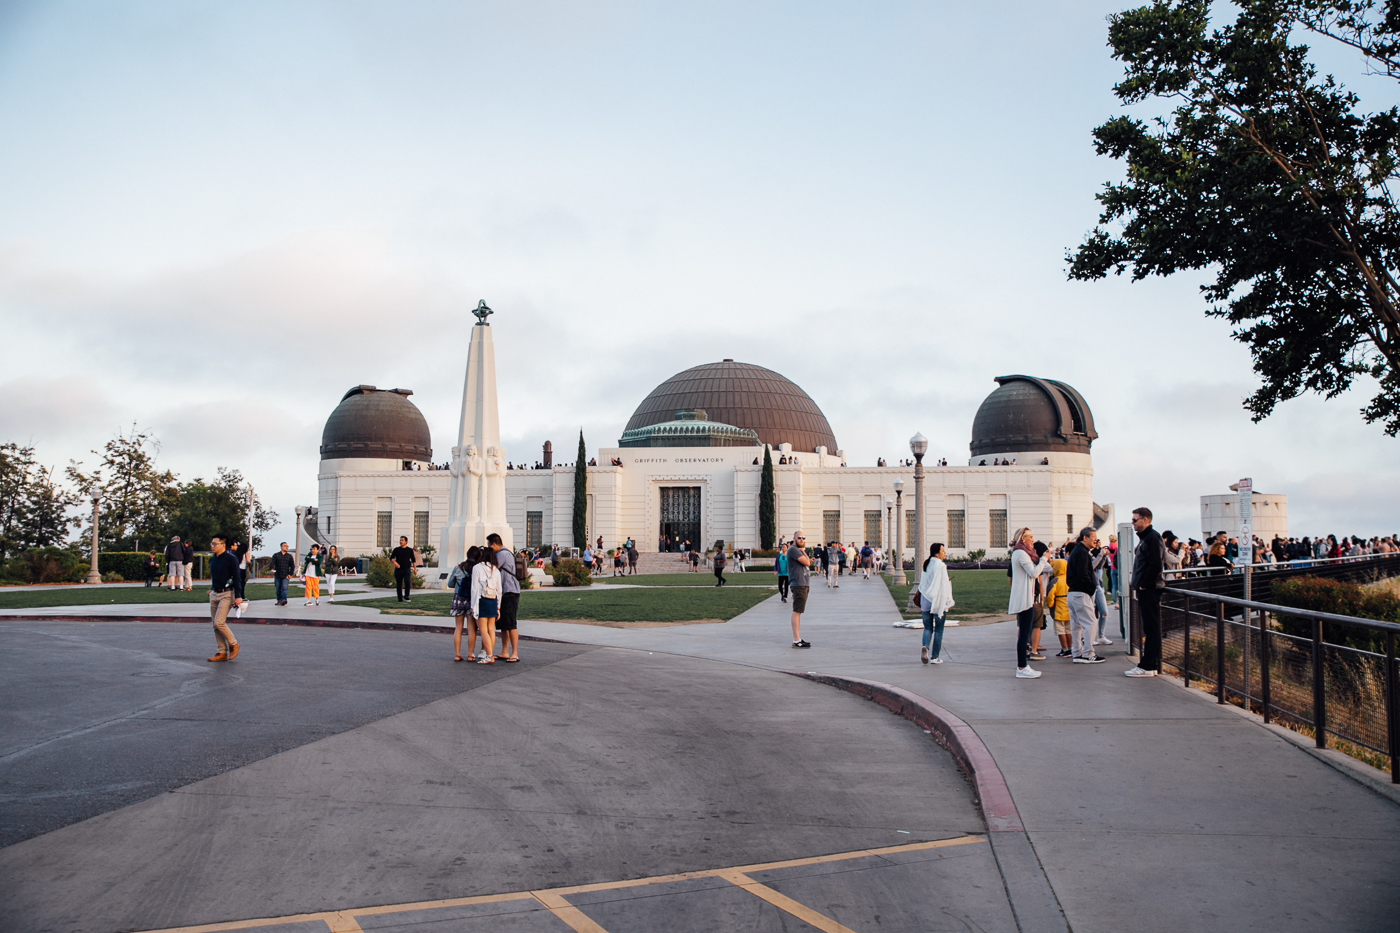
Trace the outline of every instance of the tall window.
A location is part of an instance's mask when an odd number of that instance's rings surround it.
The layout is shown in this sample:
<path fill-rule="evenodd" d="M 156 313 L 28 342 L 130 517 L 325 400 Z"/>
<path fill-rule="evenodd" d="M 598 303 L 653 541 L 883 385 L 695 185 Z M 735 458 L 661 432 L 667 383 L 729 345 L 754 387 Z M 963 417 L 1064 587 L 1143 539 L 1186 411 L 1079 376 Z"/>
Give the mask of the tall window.
<path fill-rule="evenodd" d="M 382 548 L 392 546 L 392 513 L 387 511 L 381 511 L 377 513 L 376 532 L 376 546 Z"/>
<path fill-rule="evenodd" d="M 415 511 L 413 525 L 413 546 L 421 550 L 429 544 L 429 511 Z"/>
<path fill-rule="evenodd" d="M 879 509 L 866 509 L 864 513 L 864 540 L 874 547 L 882 547 L 883 538 L 884 512 Z"/>
<path fill-rule="evenodd" d="M 916 510 L 906 510 L 905 519 L 905 548 L 916 548 L 918 543 L 917 538 L 916 518 L 917 514 Z M 924 555 L 918 555 L 920 561 Z"/>
<path fill-rule="evenodd" d="M 965 525 L 965 510 L 950 510 L 947 513 L 948 542 L 947 547 L 951 549 L 960 549 L 966 547 Z"/>
<path fill-rule="evenodd" d="M 537 549 L 542 545 L 542 511 L 526 511 L 526 548 Z"/>
<path fill-rule="evenodd" d="M 1007 510 L 1003 509 L 989 509 L 990 547 L 995 548 L 1001 548 L 1006 546 L 1008 542 L 1007 517 Z"/>
<path fill-rule="evenodd" d="M 840 540 L 841 535 L 840 524 L 840 510 L 824 510 L 823 515 L 823 533 L 822 544 L 832 541 Z"/>
<path fill-rule="evenodd" d="M 1074 530 L 1074 517 L 1071 513 L 1066 516 L 1066 533 L 1073 536 Z"/>

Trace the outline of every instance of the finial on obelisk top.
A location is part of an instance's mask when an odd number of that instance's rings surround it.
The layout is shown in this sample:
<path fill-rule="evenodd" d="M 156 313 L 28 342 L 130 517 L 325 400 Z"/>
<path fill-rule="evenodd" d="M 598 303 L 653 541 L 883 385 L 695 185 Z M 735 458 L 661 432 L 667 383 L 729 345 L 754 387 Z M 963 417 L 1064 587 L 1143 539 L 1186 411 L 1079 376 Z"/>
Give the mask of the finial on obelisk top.
<path fill-rule="evenodd" d="M 486 317 L 495 312 L 485 303 L 484 299 L 480 299 L 477 308 L 472 312 L 478 319 L 479 325 L 487 325 Z"/>

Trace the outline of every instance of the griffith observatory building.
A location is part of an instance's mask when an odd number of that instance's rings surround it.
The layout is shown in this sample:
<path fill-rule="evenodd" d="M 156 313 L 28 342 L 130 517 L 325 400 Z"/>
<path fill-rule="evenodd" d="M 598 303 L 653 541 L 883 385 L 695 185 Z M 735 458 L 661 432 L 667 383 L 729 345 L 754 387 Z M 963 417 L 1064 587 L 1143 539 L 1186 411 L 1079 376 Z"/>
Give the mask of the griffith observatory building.
<path fill-rule="evenodd" d="M 903 555 L 914 558 L 916 510 L 912 467 L 850 465 L 819 406 L 802 388 L 778 373 L 754 364 L 729 359 L 690 367 L 663 382 L 641 401 L 613 447 L 601 447 L 587 471 L 587 536 L 611 548 L 632 537 L 641 550 L 658 550 L 662 539 L 694 542 L 702 549 L 721 539 L 735 547 L 758 548 L 759 498 L 764 444 L 773 450 L 778 535 L 802 529 L 812 544 L 834 540 L 887 547 L 895 479 L 903 478 Z M 447 466 L 434 459 L 429 426 L 406 390 L 359 385 L 348 390 L 325 423 L 320 450 L 317 507 L 298 509 L 299 527 L 314 541 L 336 545 L 344 556 L 372 554 L 406 536 L 416 547 L 434 545 L 443 568 L 457 562 L 467 546 L 499 532 L 509 546 L 572 545 L 574 467 L 510 468 L 499 438 L 491 328 L 479 310 L 480 323 L 473 327 L 458 443 Z M 1113 509 L 1093 502 L 1091 446 L 1098 433 L 1084 397 L 1066 383 L 1024 375 L 1001 376 L 973 419 L 967 465 L 924 465 L 924 541 L 945 543 L 954 559 L 979 548 L 1002 557 L 1013 529 L 1027 525 L 1046 543 L 1062 541 L 1086 525 L 1113 527 Z"/>

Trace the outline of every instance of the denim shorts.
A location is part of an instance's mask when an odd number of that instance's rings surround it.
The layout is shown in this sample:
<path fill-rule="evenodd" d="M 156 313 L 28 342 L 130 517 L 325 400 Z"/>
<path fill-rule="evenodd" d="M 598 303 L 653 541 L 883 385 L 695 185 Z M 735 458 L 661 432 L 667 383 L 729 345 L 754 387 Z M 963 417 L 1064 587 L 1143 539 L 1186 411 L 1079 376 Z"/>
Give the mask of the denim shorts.
<path fill-rule="evenodd" d="M 479 599 L 477 618 L 494 618 L 498 616 L 498 600 L 494 598 L 487 598 L 483 597 Z"/>

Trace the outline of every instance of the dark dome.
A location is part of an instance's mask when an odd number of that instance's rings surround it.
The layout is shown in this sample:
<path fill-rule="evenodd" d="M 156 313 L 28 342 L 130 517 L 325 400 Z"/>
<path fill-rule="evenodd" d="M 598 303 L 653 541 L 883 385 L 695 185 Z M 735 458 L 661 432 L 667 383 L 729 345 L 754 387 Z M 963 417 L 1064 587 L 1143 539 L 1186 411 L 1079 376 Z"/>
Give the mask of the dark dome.
<path fill-rule="evenodd" d="M 834 455 L 838 446 L 827 420 L 819 408 L 801 388 L 778 373 L 756 365 L 724 360 L 687 369 L 662 383 L 643 400 L 627 424 L 625 432 L 675 420 L 677 411 L 701 409 L 705 411 L 709 420 L 755 431 L 761 442 L 775 447 L 781 443 L 790 443 L 795 451 L 810 452 L 823 445 Z"/>
<path fill-rule="evenodd" d="M 974 419 L 970 448 L 972 456 L 1023 451 L 1057 451 L 1089 453 L 1092 441 L 1097 438 L 1092 413 L 1081 395 L 1073 388 L 1065 383 L 1022 375 L 996 377 L 999 386 L 982 403 Z"/>
<path fill-rule="evenodd" d="M 407 397 L 413 392 L 403 389 L 379 390 L 375 387 L 362 385 L 349 390 L 327 420 L 320 449 L 321 459 L 354 458 L 430 461 L 432 455 L 430 429 L 423 415 Z"/>

